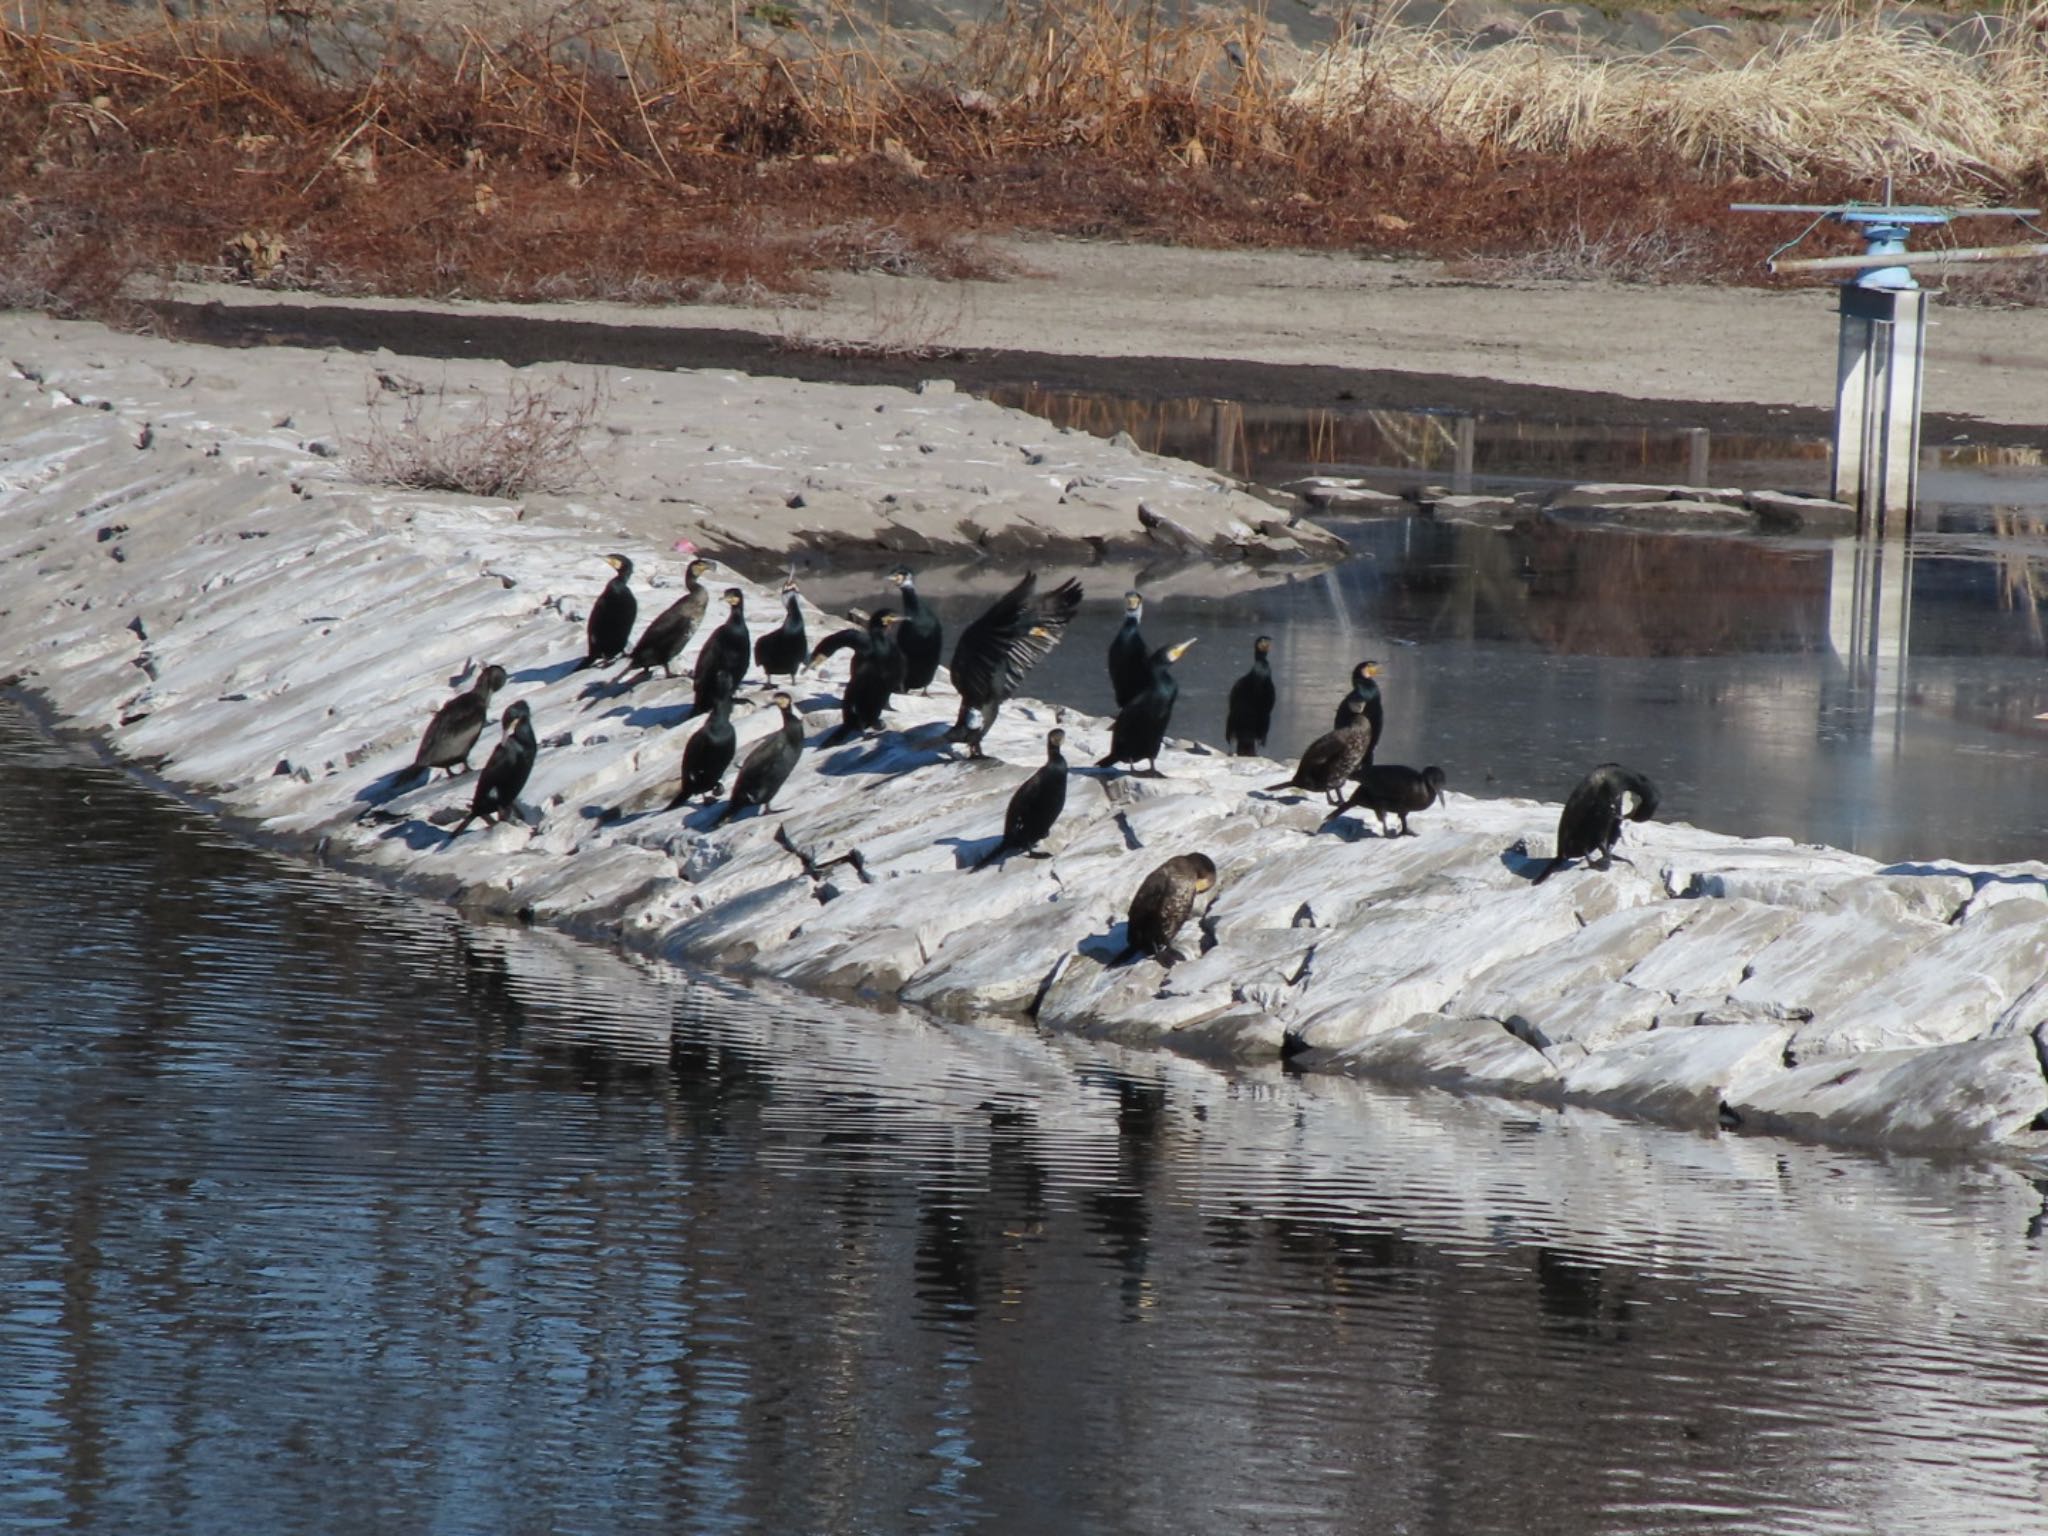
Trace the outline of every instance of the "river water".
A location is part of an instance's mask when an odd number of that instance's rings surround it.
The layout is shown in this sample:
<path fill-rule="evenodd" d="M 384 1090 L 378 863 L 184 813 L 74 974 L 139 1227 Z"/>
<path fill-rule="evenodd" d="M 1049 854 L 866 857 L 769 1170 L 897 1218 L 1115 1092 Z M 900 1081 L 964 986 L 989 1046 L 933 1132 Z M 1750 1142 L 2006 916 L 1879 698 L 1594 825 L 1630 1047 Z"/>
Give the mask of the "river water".
<path fill-rule="evenodd" d="M 1434 1532 L 2048 1531 L 2048 1311 L 2040 1188 L 2013 1169 L 1866 1156 L 1256 1070 L 1231 1072 L 993 1025 L 945 1025 L 632 962 L 542 933 L 487 926 L 247 847 L 0 709 L 0 989 L 0 1530 L 108 1532 Z"/>

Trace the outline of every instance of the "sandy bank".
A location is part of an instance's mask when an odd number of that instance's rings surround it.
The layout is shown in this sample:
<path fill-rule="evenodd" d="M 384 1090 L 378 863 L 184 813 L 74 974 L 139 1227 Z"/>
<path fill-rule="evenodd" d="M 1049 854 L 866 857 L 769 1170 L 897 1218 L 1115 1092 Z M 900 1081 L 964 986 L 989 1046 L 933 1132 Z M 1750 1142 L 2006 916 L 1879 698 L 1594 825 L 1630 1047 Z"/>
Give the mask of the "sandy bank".
<path fill-rule="evenodd" d="M 789 438 L 847 443 L 848 458 L 894 452 L 937 477 L 972 475 L 981 439 L 945 438 L 901 391 L 812 393 L 754 381 L 667 375 L 647 404 L 688 420 L 643 467 L 690 493 L 673 503 L 567 499 L 519 506 L 366 487 L 301 423 L 347 410 L 329 360 L 285 350 L 230 356 L 13 319 L 0 326 L 0 606 L 8 665 L 66 721 L 263 832 L 408 889 L 667 956 L 966 1015 L 1032 1012 L 1042 1026 L 1213 1056 L 1270 1057 L 1290 1045 L 1311 1065 L 1655 1115 L 1888 1145 L 2039 1152 L 2048 1100 L 2038 1041 L 2048 1017 L 2048 867 L 1886 866 L 1832 850 L 1655 825 L 1630 833 L 1630 865 L 1529 883 L 1553 839 L 1556 807 L 1455 794 L 1407 840 L 1382 841 L 1355 822 L 1322 832 L 1319 805 L 1254 791 L 1282 774 L 1277 765 L 1172 748 L 1161 780 L 1078 774 L 1047 860 L 965 871 L 996 839 L 1009 790 L 1039 759 L 1051 711 L 1025 702 L 1004 713 L 986 765 L 945 764 L 933 738 L 956 708 L 948 687 L 901 700 L 889 735 L 825 750 L 844 662 L 799 688 L 811 745 L 773 814 L 711 829 L 703 812 L 659 812 L 674 786 L 688 688 L 656 681 L 619 696 L 573 669 L 604 552 L 623 545 L 641 564 L 642 603 L 664 602 L 681 582 L 676 538 L 703 536 L 700 459 L 759 466 Z M 503 664 L 543 743 L 526 799 L 534 818 L 446 839 L 470 788 L 440 783 L 387 799 L 430 711 L 471 666 Z M 1130 893 L 1160 859 L 1197 847 L 1216 858 L 1222 881 L 1181 966 L 1112 966 Z M 744 399 L 707 452 L 691 380 Z M 1069 714 L 1070 757 L 1085 764 L 1106 749 L 1107 722 Z M 1113 465 L 1200 485 L 1187 471 L 1128 454 Z M 1025 468 L 1048 479 L 1092 472 L 1079 460 Z M 770 725 L 759 709 L 738 719 L 742 748 Z M 819 867 L 858 848 L 862 867 Z M 773 600 L 748 590 L 757 625 Z"/>

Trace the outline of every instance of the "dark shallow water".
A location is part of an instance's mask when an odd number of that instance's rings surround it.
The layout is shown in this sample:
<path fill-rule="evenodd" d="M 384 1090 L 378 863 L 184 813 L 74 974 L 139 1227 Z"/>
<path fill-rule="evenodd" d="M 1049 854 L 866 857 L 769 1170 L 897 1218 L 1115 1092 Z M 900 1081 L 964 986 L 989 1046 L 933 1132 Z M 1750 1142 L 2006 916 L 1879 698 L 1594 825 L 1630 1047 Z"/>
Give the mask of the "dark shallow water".
<path fill-rule="evenodd" d="M 2048 1338 L 2040 1189 L 2014 1170 L 1874 1158 L 1257 1071 L 1232 1074 L 993 1025 L 936 1025 L 628 962 L 539 933 L 488 927 L 238 847 L 178 809 L 32 734 L 0 707 L 0 991 L 0 1530 L 118 1532 L 1303 1531 L 1645 1533 L 2044 1530 Z"/>

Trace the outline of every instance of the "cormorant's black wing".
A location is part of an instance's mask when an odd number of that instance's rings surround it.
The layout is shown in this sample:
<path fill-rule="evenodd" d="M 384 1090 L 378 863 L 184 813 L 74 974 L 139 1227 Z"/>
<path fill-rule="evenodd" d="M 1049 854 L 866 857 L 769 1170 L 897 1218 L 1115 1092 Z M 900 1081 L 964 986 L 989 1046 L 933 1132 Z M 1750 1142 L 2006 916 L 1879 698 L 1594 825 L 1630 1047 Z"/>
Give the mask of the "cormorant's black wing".
<path fill-rule="evenodd" d="M 964 700 L 975 705 L 1011 698 L 1031 669 L 1060 642 L 1065 628 L 1077 612 L 1082 599 L 1081 583 L 1071 578 L 1043 596 L 1036 593 L 1036 572 L 1028 574 L 963 631 L 955 647 L 950 670 L 952 681 Z"/>

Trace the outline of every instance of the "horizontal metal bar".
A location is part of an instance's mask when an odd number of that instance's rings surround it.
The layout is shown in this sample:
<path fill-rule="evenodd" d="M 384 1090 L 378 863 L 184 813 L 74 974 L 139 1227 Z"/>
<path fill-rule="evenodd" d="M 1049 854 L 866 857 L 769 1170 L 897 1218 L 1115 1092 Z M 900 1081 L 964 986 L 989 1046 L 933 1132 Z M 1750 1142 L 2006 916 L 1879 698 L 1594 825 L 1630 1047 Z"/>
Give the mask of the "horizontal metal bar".
<path fill-rule="evenodd" d="M 2048 257 L 2048 242 L 2007 246 L 1900 252 L 1775 260 L 1766 264 L 1772 273 L 1874 270 L 1887 267 L 1956 264 L 1997 260 Z"/>
<path fill-rule="evenodd" d="M 2006 207 L 1974 208 L 1953 208 L 1919 205 L 1840 204 L 1817 205 L 1737 203 L 1729 205 L 1731 211 L 1752 212 L 1779 212 L 1813 214 L 1835 214 L 1850 213 L 1865 214 L 1891 212 L 1902 214 L 1941 214 L 1953 218 L 1988 216 L 2037 216 L 2042 211 L 2038 208 Z"/>

